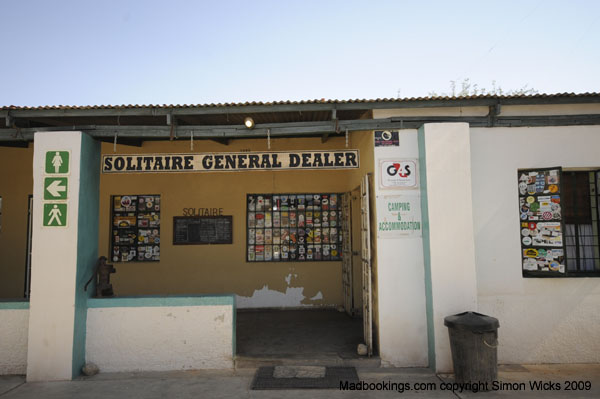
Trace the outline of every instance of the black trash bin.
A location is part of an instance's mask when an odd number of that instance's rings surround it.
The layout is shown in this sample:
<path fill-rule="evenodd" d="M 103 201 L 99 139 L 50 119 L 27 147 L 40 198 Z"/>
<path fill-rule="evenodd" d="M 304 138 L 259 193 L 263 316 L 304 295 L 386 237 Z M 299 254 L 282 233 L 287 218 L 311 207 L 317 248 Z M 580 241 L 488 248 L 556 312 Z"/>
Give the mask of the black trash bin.
<path fill-rule="evenodd" d="M 499 321 L 495 318 L 478 313 L 469 311 L 446 317 L 443 324 L 448 327 L 455 377 L 455 381 L 459 383 L 477 383 L 491 385 L 491 382 L 497 380 L 497 354 Z"/>

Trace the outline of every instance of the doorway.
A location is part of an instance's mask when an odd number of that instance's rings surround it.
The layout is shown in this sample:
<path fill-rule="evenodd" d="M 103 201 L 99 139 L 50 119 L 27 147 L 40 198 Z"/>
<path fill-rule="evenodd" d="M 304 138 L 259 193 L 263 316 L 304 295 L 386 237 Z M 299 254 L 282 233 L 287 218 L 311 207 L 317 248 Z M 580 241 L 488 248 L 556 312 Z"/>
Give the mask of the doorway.
<path fill-rule="evenodd" d="M 312 364 L 319 363 L 352 365 L 356 362 L 377 366 L 380 359 L 373 356 L 372 326 L 371 243 L 369 198 L 369 175 L 363 178 L 361 185 L 350 192 L 342 194 L 340 203 L 342 240 L 342 259 L 341 263 L 343 302 L 338 308 L 252 309 L 237 309 L 236 333 L 237 365 L 258 365 L 281 364 L 287 362 Z M 357 349 L 360 343 L 367 347 L 367 357 L 358 355 Z"/>
<path fill-rule="evenodd" d="M 354 318 L 336 309 L 280 310 L 243 310 L 237 312 L 237 351 L 239 356 L 265 358 L 295 358 L 304 357 L 309 358 L 320 357 L 349 359 L 358 357 L 356 353 L 357 344 L 362 342 L 362 322 L 360 318 Z"/>

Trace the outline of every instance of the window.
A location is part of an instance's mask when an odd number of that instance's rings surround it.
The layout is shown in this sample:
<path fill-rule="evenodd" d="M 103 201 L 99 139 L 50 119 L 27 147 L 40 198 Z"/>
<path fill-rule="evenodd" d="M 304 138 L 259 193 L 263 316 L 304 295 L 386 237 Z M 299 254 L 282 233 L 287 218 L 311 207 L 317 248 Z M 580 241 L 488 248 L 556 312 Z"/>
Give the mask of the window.
<path fill-rule="evenodd" d="M 340 228 L 341 218 L 339 207 L 340 194 L 332 193 L 318 194 L 248 194 L 247 199 L 247 262 L 311 261 L 341 261 L 341 249 L 342 237 Z"/>
<path fill-rule="evenodd" d="M 599 173 L 592 171 L 563 171 L 563 196 L 566 255 L 567 272 L 571 275 L 583 275 L 600 272 L 600 260 L 598 230 L 598 193 L 597 189 Z"/>
<path fill-rule="evenodd" d="M 600 276 L 600 250 L 598 234 L 598 173 L 594 171 L 564 171 L 559 167 L 532 170 L 519 170 L 518 176 L 522 272 L 524 277 L 557 277 Z"/>

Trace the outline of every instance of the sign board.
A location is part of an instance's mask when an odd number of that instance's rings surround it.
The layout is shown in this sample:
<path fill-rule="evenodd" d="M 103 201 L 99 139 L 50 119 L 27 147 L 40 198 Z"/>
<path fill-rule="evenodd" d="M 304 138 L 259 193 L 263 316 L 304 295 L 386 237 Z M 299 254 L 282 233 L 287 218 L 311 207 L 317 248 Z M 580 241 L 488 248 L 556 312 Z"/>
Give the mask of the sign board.
<path fill-rule="evenodd" d="M 67 205 L 66 201 L 68 197 L 68 177 L 63 175 L 68 175 L 70 171 L 70 151 L 55 150 L 45 152 L 45 165 L 44 170 L 45 174 L 43 182 L 43 221 L 42 226 L 47 227 L 67 227 Z M 59 201 L 57 202 L 47 202 L 49 201 Z"/>
<path fill-rule="evenodd" d="M 564 276 L 569 274 L 566 265 L 566 245 L 564 223 L 564 208 L 563 185 L 562 167 L 550 167 L 552 168 L 524 169 L 518 171 L 519 206 L 522 273 L 524 277 L 549 276 Z"/>
<path fill-rule="evenodd" d="M 383 131 L 374 131 L 374 143 L 375 147 L 380 147 L 399 146 L 399 131 L 394 131 L 385 130 Z"/>
<path fill-rule="evenodd" d="M 52 227 L 65 227 L 67 224 L 67 203 L 54 203 L 48 202 L 44 203 L 43 226 Z"/>
<path fill-rule="evenodd" d="M 68 184 L 67 177 L 45 177 L 44 180 L 44 200 L 63 200 L 67 199 L 67 192 Z"/>
<path fill-rule="evenodd" d="M 173 245 L 208 244 L 232 244 L 232 216 L 204 216 L 200 217 L 173 217 Z"/>
<path fill-rule="evenodd" d="M 391 160 L 380 160 L 380 187 L 389 189 L 416 188 L 418 187 L 417 164 L 416 160 L 389 159 Z"/>
<path fill-rule="evenodd" d="M 247 242 L 247 262 L 270 262 L 339 261 L 342 257 L 341 249 L 343 241 L 341 230 L 342 218 L 340 210 L 341 193 L 275 193 L 247 194 L 246 236 Z"/>
<path fill-rule="evenodd" d="M 111 259 L 115 262 L 141 262 L 160 261 L 161 223 L 161 197 L 157 194 L 133 194 L 131 195 L 119 195 L 111 196 L 112 207 Z"/>
<path fill-rule="evenodd" d="M 383 238 L 414 237 L 420 237 L 422 234 L 421 209 L 421 200 L 419 191 L 407 191 L 401 195 L 385 195 L 377 196 L 376 202 L 377 208 L 377 238 Z"/>
<path fill-rule="evenodd" d="M 233 171 L 324 169 L 346 169 L 359 168 L 359 150 L 331 150 L 329 151 L 260 152 L 177 154 L 145 154 L 103 155 L 101 173 L 161 173 L 184 172 Z"/>
<path fill-rule="evenodd" d="M 69 151 L 47 151 L 45 158 L 45 174 L 68 174 L 69 172 L 70 155 Z"/>

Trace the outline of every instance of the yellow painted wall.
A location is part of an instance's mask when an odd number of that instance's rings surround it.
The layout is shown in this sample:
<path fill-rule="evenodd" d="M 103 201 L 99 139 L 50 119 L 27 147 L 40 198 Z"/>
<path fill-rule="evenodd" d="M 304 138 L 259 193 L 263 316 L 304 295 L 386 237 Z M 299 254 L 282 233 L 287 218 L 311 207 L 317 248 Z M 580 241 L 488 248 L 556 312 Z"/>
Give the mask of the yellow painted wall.
<path fill-rule="evenodd" d="M 28 197 L 33 191 L 33 176 L 32 172 L 33 158 L 33 149 L 31 144 L 29 148 L 16 148 L 0 147 L 0 195 L 2 199 L 2 225 L 0 231 L 0 298 L 22 298 L 24 294 L 26 251 Z"/>
<path fill-rule="evenodd" d="M 161 194 L 161 262 L 137 262 L 115 263 L 118 273 L 111 278 L 117 295 L 205 293 L 233 293 L 248 297 L 266 285 L 272 290 L 285 292 L 288 285 L 285 278 L 290 274 L 298 276 L 290 281 L 289 287 L 304 287 L 304 304 L 327 305 L 342 305 L 341 262 L 260 262 L 246 263 L 246 193 L 295 193 L 346 192 L 360 184 L 360 175 L 373 170 L 372 132 L 352 133 L 349 148 L 360 150 L 360 170 L 220 172 L 181 174 L 136 174 L 100 175 L 100 214 L 99 253 L 109 256 L 110 196 L 128 194 Z M 173 216 L 183 216 L 183 208 L 224 208 L 223 215 L 233 215 L 233 245 L 172 245 Z M 271 139 L 271 151 L 337 149 L 345 149 L 344 137 L 335 137 L 322 144 L 321 138 Z M 254 140 L 234 140 L 227 146 L 210 141 L 195 141 L 194 152 L 267 151 L 266 139 Z M 117 153 L 178 153 L 191 152 L 189 140 L 178 140 L 170 142 L 145 142 L 142 147 L 117 146 Z M 102 153 L 113 154 L 112 144 L 103 144 Z M 312 301 L 307 299 L 322 292 L 323 299 Z M 355 226 L 361 225 L 357 219 Z"/>

